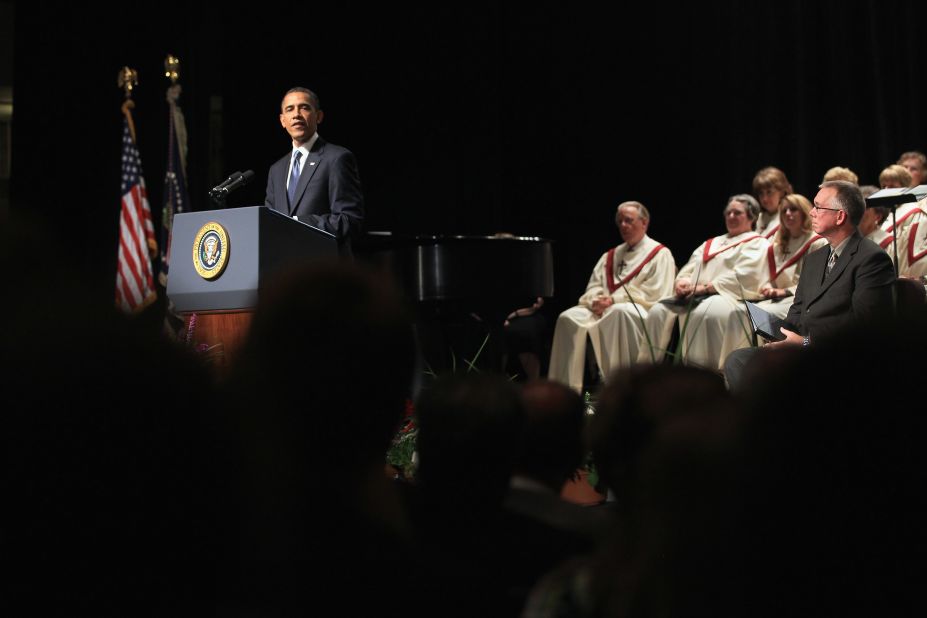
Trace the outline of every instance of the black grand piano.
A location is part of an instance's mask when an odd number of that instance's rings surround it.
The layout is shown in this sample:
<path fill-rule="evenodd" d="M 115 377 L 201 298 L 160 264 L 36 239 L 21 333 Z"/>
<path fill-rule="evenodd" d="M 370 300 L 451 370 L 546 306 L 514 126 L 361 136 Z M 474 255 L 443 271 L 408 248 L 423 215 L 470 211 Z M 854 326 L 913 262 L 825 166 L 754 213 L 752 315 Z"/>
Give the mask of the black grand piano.
<path fill-rule="evenodd" d="M 478 356 L 477 366 L 498 370 L 504 369 L 505 355 L 502 333 L 504 318 L 514 310 L 532 305 L 538 297 L 551 298 L 554 293 L 552 242 L 547 239 L 503 234 L 491 236 L 431 235 L 398 235 L 387 232 L 371 232 L 355 244 L 355 253 L 358 259 L 374 266 L 393 278 L 408 300 L 416 315 L 416 325 L 426 365 L 433 371 L 466 370 L 467 362 Z"/>

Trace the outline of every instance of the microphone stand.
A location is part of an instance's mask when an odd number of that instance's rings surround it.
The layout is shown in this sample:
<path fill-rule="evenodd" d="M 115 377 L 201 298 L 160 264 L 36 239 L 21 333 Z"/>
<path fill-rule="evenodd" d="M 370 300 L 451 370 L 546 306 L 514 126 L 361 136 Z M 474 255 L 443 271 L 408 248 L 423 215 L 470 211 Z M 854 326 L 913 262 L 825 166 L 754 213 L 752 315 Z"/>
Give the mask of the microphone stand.
<path fill-rule="evenodd" d="M 892 201 L 892 240 L 894 259 L 894 266 L 896 275 L 896 279 L 899 275 L 899 270 L 897 248 L 897 238 L 898 234 L 896 218 L 896 212 L 897 204 Z"/>
<path fill-rule="evenodd" d="M 210 191 L 209 196 L 218 209 L 225 209 L 226 205 L 227 193 L 222 191 Z"/>

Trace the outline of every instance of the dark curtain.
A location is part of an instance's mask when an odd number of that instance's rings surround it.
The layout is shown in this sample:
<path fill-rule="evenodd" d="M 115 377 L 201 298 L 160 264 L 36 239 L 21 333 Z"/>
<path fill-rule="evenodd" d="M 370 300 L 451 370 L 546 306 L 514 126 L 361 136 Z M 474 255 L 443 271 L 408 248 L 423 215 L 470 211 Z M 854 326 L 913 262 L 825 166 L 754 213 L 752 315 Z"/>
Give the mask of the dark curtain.
<path fill-rule="evenodd" d="M 514 8 L 485 3 L 426 8 L 382 7 L 371 9 L 350 1 L 334 7 L 252 7 L 237 13 L 185 4 L 166 14 L 163 3 L 142 4 L 118 17 L 125 25 L 116 29 L 77 6 L 35 2 L 15 4 L 13 208 L 45 213 L 105 291 L 114 273 L 119 197 L 120 93 L 115 86 L 117 70 L 127 63 L 141 72 L 135 113 L 145 174 L 157 222 L 165 164 L 167 116 L 161 65 L 167 52 L 180 56 L 190 145 L 189 183 L 196 209 L 210 208 L 205 191 L 232 170 L 255 169 L 257 180 L 230 200 L 230 206 L 262 203 L 267 167 L 288 150 L 287 139 L 277 120 L 279 99 L 290 85 L 305 85 L 319 92 L 326 115 L 319 133 L 356 153 L 369 209 L 368 228 L 393 232 L 483 234 L 501 231 L 555 239 L 557 308 L 575 303 L 599 254 L 620 241 L 612 221 L 617 203 L 636 198 L 652 210 L 651 236 L 669 245 L 680 265 L 703 239 L 724 231 L 721 213 L 728 195 L 750 191 L 752 175 L 766 164 L 783 168 L 797 191 L 811 197 L 824 172 L 834 164 L 851 168 L 868 184 L 904 150 L 926 150 L 923 9 L 905 2 L 743 2 L 692 3 L 683 8 L 654 3 L 598 8 L 550 3 Z"/>

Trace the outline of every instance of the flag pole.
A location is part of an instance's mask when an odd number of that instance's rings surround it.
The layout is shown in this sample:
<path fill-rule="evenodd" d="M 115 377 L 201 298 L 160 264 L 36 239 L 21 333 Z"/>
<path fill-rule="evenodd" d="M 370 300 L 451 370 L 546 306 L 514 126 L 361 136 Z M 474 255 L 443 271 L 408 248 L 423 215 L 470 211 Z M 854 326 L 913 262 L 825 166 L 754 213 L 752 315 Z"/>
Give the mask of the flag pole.
<path fill-rule="evenodd" d="M 132 99 L 132 91 L 138 83 L 137 72 L 125 65 L 120 71 L 118 77 L 118 86 L 124 89 L 125 93 L 125 100 L 122 106 L 122 113 L 126 116 L 132 141 L 137 143 L 134 123 L 131 112 L 135 105 Z"/>
<path fill-rule="evenodd" d="M 125 100 L 121 107 L 125 120 L 122 143 L 122 194 L 119 225 L 120 232 L 117 259 L 115 301 L 118 308 L 127 313 L 138 313 L 157 299 L 157 293 L 154 287 L 150 259 L 158 253 L 147 197 L 137 146 L 136 133 L 131 111 L 134 107 L 132 92 L 138 81 L 136 71 L 126 66 L 120 70 L 117 81 L 119 87 L 125 90 Z"/>
<path fill-rule="evenodd" d="M 184 116 L 178 102 L 182 90 L 179 82 L 180 74 L 180 59 L 169 53 L 164 62 L 164 76 L 171 81 L 166 91 L 166 100 L 169 106 L 168 123 L 168 139 L 167 160 L 161 218 L 162 250 L 158 281 L 163 287 L 167 287 L 172 256 L 172 238 L 173 219 L 176 214 L 191 210 L 186 181 L 187 153 L 187 136 Z M 176 312 L 173 302 L 168 298 L 164 319 L 163 332 L 171 339 L 180 340 L 185 329 L 184 318 Z"/>

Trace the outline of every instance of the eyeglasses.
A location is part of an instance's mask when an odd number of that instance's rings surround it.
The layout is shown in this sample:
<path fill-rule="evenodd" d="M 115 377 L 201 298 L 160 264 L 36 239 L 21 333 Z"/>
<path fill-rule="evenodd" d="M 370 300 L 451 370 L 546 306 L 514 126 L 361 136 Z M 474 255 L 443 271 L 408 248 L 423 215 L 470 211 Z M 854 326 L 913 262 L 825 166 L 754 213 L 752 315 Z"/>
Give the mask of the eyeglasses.
<path fill-rule="evenodd" d="M 812 206 L 812 210 L 824 210 L 838 212 L 842 211 L 844 209 L 836 208 L 832 208 L 820 206 L 816 205 L 818 204 L 813 204 Z"/>

